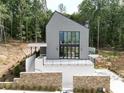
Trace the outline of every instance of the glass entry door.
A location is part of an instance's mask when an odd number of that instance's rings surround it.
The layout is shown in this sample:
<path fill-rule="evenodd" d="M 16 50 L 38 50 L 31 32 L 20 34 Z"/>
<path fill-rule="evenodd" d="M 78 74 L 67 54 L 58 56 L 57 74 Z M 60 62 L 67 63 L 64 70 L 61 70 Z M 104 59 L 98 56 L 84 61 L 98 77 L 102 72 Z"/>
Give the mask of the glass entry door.
<path fill-rule="evenodd" d="M 69 31 L 61 31 L 59 34 L 59 57 L 62 59 L 79 59 L 80 57 L 80 32 L 76 31 L 71 31 L 73 32 Z"/>

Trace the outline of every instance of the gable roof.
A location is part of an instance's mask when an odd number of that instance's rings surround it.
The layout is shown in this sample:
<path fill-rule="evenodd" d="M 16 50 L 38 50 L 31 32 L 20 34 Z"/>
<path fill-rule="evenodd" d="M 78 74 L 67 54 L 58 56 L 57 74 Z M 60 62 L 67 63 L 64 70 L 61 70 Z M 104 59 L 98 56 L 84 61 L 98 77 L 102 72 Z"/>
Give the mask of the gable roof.
<path fill-rule="evenodd" d="M 88 27 L 84 26 L 77 22 L 67 17 L 61 13 L 57 11 L 55 11 L 52 15 L 52 16 L 47 24 L 48 25 L 54 15 L 55 13 L 56 15 L 56 13 L 69 20 L 79 25 L 80 26 L 85 28 L 88 29 Z"/>

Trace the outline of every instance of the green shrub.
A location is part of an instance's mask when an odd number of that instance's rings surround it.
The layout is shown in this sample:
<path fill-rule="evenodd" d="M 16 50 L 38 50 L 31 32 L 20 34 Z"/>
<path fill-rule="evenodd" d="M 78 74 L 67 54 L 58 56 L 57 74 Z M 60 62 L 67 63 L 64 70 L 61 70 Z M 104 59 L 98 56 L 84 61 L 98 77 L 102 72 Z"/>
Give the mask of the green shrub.
<path fill-rule="evenodd" d="M 11 89 L 12 88 L 12 84 L 8 83 L 6 83 L 4 87 L 6 89 Z"/>
<path fill-rule="evenodd" d="M 4 84 L 0 84 L 0 89 L 3 89 L 4 88 Z"/>
<path fill-rule="evenodd" d="M 31 86 L 26 85 L 12 84 L 13 85 L 7 84 L 5 85 L 7 86 L 3 85 L 5 86 L 1 86 L 1 88 L 11 89 L 18 90 L 31 90 L 44 91 L 58 91 L 56 90 L 60 91 L 62 90 L 58 89 L 55 87 L 41 86 L 35 86 L 29 85 Z"/>
<path fill-rule="evenodd" d="M 56 91 L 59 90 L 54 87 L 50 87 L 50 90 L 52 91 Z"/>
<path fill-rule="evenodd" d="M 95 89 L 91 88 L 91 89 L 79 88 L 74 88 L 73 91 L 75 93 L 96 93 Z"/>
<path fill-rule="evenodd" d="M 37 90 L 39 91 L 42 90 L 42 86 L 37 86 L 36 89 Z"/>
<path fill-rule="evenodd" d="M 24 85 L 21 85 L 17 87 L 21 90 L 24 90 L 25 89 Z"/>
<path fill-rule="evenodd" d="M 29 86 L 29 90 L 34 90 L 34 87 L 33 86 Z"/>
<path fill-rule="evenodd" d="M 15 67 L 13 72 L 14 76 L 17 76 L 17 78 L 20 74 L 21 70 L 19 66 L 19 65 Z"/>
<path fill-rule="evenodd" d="M 61 88 L 59 88 L 55 91 L 62 91 Z"/>
<path fill-rule="evenodd" d="M 12 87 L 11 85 L 12 89 L 16 90 L 17 89 L 17 85 L 16 84 L 12 84 Z"/>
<path fill-rule="evenodd" d="M 24 90 L 30 90 L 30 87 L 28 85 L 24 85 Z"/>
<path fill-rule="evenodd" d="M 36 86 L 34 86 L 33 85 L 32 90 L 36 90 Z"/>
<path fill-rule="evenodd" d="M 36 86 L 35 89 L 36 90 L 40 90 L 41 87 L 40 86 Z"/>

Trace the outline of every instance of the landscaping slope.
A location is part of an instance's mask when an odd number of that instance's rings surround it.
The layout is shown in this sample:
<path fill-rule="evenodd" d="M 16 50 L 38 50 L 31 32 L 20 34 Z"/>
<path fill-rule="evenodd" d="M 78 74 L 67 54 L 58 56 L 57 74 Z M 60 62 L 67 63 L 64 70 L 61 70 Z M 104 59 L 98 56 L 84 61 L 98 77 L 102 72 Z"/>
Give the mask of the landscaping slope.
<path fill-rule="evenodd" d="M 27 44 L 21 43 L 10 43 L 8 44 L 0 44 L 0 77 L 4 75 L 4 74 L 10 70 L 10 68 L 11 68 L 20 62 L 22 61 L 20 60 L 22 60 L 27 56 L 31 54 L 31 52 L 30 48 L 27 47 Z"/>

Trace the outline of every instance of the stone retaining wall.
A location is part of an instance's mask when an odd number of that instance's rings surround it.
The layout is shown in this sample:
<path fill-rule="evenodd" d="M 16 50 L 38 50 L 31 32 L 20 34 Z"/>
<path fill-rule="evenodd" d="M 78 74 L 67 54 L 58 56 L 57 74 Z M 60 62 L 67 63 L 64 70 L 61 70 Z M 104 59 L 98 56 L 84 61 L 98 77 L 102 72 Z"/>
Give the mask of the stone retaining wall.
<path fill-rule="evenodd" d="M 95 90 L 100 87 L 107 89 L 105 90 L 109 92 L 110 92 L 110 77 L 108 76 L 74 76 L 73 79 L 73 85 L 74 89 L 95 89 Z"/>
<path fill-rule="evenodd" d="M 31 90 L 45 90 L 50 91 L 61 90 L 62 88 L 62 73 L 55 73 L 57 72 L 53 73 L 52 72 L 50 73 L 30 73 L 22 72 L 24 73 L 20 73 L 20 78 L 16 78 L 15 77 L 14 82 L 0 82 L 0 88 L 12 89 L 16 89 Z"/>

